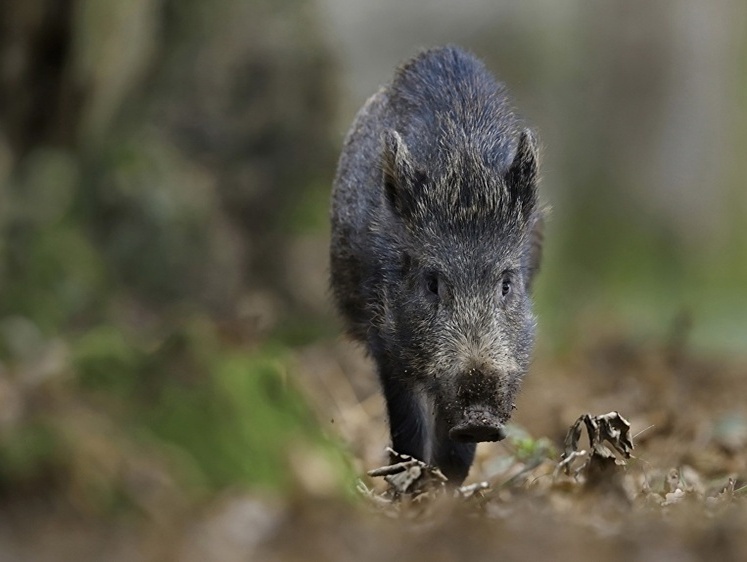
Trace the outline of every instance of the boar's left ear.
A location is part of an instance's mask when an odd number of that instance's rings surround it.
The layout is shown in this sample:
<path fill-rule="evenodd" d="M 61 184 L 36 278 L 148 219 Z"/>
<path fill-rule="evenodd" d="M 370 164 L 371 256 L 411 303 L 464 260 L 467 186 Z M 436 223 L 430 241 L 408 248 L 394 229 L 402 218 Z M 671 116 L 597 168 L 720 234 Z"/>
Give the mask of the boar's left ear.
<path fill-rule="evenodd" d="M 536 206 L 537 195 L 538 157 L 537 141 L 533 133 L 529 129 L 525 129 L 521 132 L 514 158 L 506 174 L 506 182 L 511 200 L 517 207 L 515 210 L 519 212 L 526 221 L 530 218 Z"/>
<path fill-rule="evenodd" d="M 531 291 L 534 279 L 540 268 L 543 247 L 544 235 L 544 212 L 536 213 L 531 225 L 531 229 L 528 241 L 528 247 L 525 254 L 526 290 Z"/>

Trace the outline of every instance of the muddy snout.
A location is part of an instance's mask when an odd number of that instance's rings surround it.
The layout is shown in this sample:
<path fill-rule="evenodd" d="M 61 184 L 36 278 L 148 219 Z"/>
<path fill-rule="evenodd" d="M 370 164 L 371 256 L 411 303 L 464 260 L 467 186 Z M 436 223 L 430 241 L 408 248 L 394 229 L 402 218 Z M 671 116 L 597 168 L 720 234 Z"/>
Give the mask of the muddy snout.
<path fill-rule="evenodd" d="M 497 416 L 483 410 L 467 410 L 461 420 L 449 430 L 449 439 L 458 442 L 477 442 L 500 441 L 506 437 L 504 429 L 504 425 Z"/>

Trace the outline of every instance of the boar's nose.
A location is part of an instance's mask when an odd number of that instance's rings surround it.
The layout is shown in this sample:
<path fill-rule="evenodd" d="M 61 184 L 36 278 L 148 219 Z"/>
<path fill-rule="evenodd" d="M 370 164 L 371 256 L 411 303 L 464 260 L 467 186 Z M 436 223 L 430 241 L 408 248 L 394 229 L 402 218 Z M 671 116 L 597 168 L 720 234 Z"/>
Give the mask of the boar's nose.
<path fill-rule="evenodd" d="M 483 412 L 467 413 L 462 421 L 450 429 L 449 436 L 451 440 L 459 442 L 474 442 L 499 441 L 506 437 L 503 425 L 495 416 Z"/>

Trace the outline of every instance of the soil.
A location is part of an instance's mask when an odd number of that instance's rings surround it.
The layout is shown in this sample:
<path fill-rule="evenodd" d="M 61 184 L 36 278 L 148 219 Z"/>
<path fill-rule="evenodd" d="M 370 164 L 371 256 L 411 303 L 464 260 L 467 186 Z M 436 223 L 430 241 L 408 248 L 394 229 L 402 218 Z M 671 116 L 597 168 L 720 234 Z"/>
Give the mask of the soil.
<path fill-rule="evenodd" d="M 366 475 L 387 462 L 387 433 L 382 400 L 369 362 L 353 344 L 340 340 L 298 349 L 292 370 L 328 432 L 345 444 L 360 480 L 357 489 L 341 495 L 326 478 L 324 465 L 305 458 L 297 463 L 298 485 L 281 496 L 234 490 L 207 501 L 199 509 L 104 521 L 43 501 L 9 507 L 0 517 L 0 550 L 8 560 L 371 560 L 407 559 L 411 560 L 566 559 L 645 560 L 747 560 L 747 411 L 745 385 L 747 362 L 698 356 L 676 341 L 656 346 L 617 337 L 565 354 L 540 353 L 525 384 L 507 440 L 481 445 L 466 487 L 457 493 L 426 467 L 403 464 L 421 484 L 396 492 L 383 475 Z"/>

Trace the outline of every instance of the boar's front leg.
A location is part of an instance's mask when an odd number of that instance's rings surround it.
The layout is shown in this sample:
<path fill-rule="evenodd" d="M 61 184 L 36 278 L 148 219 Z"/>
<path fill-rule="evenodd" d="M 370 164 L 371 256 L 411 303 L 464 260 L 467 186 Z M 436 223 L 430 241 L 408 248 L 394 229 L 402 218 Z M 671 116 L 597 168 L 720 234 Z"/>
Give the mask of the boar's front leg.
<path fill-rule="evenodd" d="M 457 485 L 461 485 L 467 476 L 474 458 L 476 447 L 476 443 L 466 442 L 456 442 L 449 439 L 448 434 L 443 434 L 439 431 L 435 445 L 434 464 L 440 468 L 440 469 L 448 479 L 450 484 Z"/>
<path fill-rule="evenodd" d="M 402 378 L 401 374 L 387 367 L 380 366 L 379 372 L 386 403 L 392 445 L 392 449 L 397 453 L 408 455 L 427 463 L 431 463 L 431 450 L 429 424 L 416 393 Z"/>
<path fill-rule="evenodd" d="M 429 402 L 423 391 L 409 384 L 396 369 L 387 367 L 385 362 L 381 362 L 379 372 L 386 403 L 393 450 L 398 453 L 408 455 L 439 468 L 453 485 L 460 485 L 467 476 L 475 454 L 476 444 L 469 442 L 455 442 L 448 437 L 449 428 L 438 423 L 434 416 L 433 408 L 429 407 Z"/>

